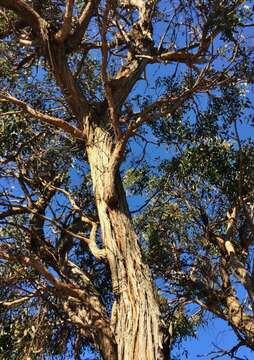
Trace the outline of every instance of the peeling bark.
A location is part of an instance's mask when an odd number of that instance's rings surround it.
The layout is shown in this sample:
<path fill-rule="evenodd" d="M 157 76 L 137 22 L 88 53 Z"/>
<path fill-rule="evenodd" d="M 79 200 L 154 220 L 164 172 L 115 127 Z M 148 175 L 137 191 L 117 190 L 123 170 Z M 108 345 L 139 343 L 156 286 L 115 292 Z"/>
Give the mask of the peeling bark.
<path fill-rule="evenodd" d="M 111 270 L 113 291 L 115 296 L 115 301 L 112 312 L 111 326 L 116 338 L 118 349 L 118 359 L 125 360 L 137 359 L 144 360 L 154 360 L 164 359 L 162 326 L 159 307 L 148 268 L 143 262 L 138 242 L 131 219 L 121 181 L 118 174 L 114 180 L 115 184 L 108 180 L 109 162 L 114 146 L 110 132 L 99 127 L 89 131 L 90 135 L 87 150 L 88 158 L 90 165 L 95 199 L 101 226 L 101 232 L 109 264 Z M 107 194 L 112 192 L 111 186 L 114 186 L 114 198 L 109 204 Z"/>

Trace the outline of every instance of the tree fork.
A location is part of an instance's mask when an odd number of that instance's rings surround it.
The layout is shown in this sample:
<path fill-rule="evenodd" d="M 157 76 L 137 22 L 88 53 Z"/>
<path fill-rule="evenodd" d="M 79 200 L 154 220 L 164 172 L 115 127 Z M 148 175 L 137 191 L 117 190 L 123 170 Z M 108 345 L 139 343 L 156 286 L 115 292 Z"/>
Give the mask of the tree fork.
<path fill-rule="evenodd" d="M 115 299 L 111 319 L 112 336 L 116 342 L 117 352 L 113 358 L 112 351 L 108 352 L 106 348 L 111 341 L 107 342 L 104 338 L 99 349 L 105 360 L 114 359 L 116 354 L 117 360 L 162 360 L 168 358 L 165 354 L 165 340 L 158 299 L 155 292 L 152 279 L 147 265 L 143 263 L 140 249 L 138 243 L 138 239 L 133 226 L 126 199 L 118 171 L 114 171 L 112 176 L 108 179 L 108 175 L 111 168 L 111 160 L 115 144 L 113 136 L 109 130 L 111 125 L 106 116 L 106 108 L 103 112 L 104 121 L 100 121 L 92 114 L 92 107 L 85 99 L 79 87 L 68 66 L 65 46 L 55 42 L 54 36 L 49 32 L 47 27 L 43 25 L 43 34 L 42 38 L 45 54 L 57 82 L 72 112 L 79 123 L 79 130 L 83 132 L 86 145 L 86 150 L 91 171 L 95 200 L 101 227 L 101 233 L 111 271 L 112 283 Z M 82 310 L 78 308 L 73 317 L 81 319 Z M 36 22 L 35 27 L 41 28 Z M 97 343 L 90 338 L 91 343 Z"/>

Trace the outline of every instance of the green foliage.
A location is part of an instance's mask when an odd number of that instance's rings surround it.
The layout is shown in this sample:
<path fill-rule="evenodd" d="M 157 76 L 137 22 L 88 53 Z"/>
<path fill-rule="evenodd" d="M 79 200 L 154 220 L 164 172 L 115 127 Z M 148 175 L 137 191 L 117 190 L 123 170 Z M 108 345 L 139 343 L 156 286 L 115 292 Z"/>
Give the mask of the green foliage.
<path fill-rule="evenodd" d="M 166 61 L 162 69 L 151 63 L 142 77 L 143 83 L 131 91 L 123 106 L 117 105 L 116 115 L 123 131 L 145 112 L 147 116 L 145 127 L 134 131 L 124 165 L 124 184 L 131 203 L 131 197 L 136 196 L 145 202 L 134 219 L 144 257 L 160 291 L 160 301 L 163 317 L 173 333 L 172 344 L 177 345 L 187 338 L 196 336 L 200 326 L 206 325 L 205 312 L 201 306 L 197 311 L 193 304 L 198 301 L 221 317 L 226 316 L 227 310 L 220 272 L 221 250 L 209 235 L 224 236 L 227 228 L 227 212 L 237 205 L 239 209 L 231 240 L 239 254 L 239 261 L 249 268 L 253 252 L 253 237 L 245 216 L 253 199 L 254 177 L 254 144 L 252 139 L 241 139 L 241 130 L 253 121 L 253 106 L 248 94 L 248 82 L 253 81 L 253 52 L 248 46 L 248 34 L 243 31 L 244 24 L 252 20 L 251 1 L 178 0 L 170 3 L 159 1 L 151 24 L 155 30 L 162 29 L 162 34 L 156 35 L 151 56 L 176 50 L 178 55 L 188 54 L 189 61 Z M 81 236 L 89 238 L 91 228 L 79 221 L 84 213 L 98 226 L 96 242 L 101 245 L 101 230 L 93 196 L 92 181 L 83 142 L 72 139 L 62 131 L 34 120 L 17 106 L 1 101 L 0 106 L 0 166 L 1 186 L 0 214 L 13 210 L 12 215 L 1 218 L 1 245 L 12 247 L 12 255 L 16 258 L 27 255 L 42 262 L 56 278 L 82 290 L 87 286 L 77 274 L 66 276 L 66 258 L 74 263 L 90 280 L 110 316 L 114 299 L 110 271 L 107 263 L 98 260 L 91 254 L 85 241 L 80 241 Z M 67 358 L 70 349 L 81 356 L 91 344 L 83 337 L 79 345 L 79 327 L 74 325 L 63 310 L 64 301 L 39 272 L 20 264 L 14 265 L 1 259 L 0 321 L 0 360 L 21 359 L 28 353 L 32 359 L 55 358 Z M 0 16 L 0 85 L 3 92 L 7 91 L 43 113 L 64 119 L 66 123 L 83 130 L 84 123 L 74 116 L 69 104 L 69 93 L 60 87 L 53 74 L 49 46 L 45 48 L 38 43 L 37 34 L 8 10 Z M 102 114 L 109 104 L 102 81 L 101 26 L 104 2 L 102 2 L 75 51 L 65 48 L 66 60 L 80 92 L 87 100 L 96 119 L 95 125 L 102 124 Z M 107 84 L 115 92 L 113 77 L 121 67 L 123 71 L 123 87 L 129 62 L 139 59 L 144 55 L 141 42 L 137 48 L 132 36 L 126 43 L 115 35 L 121 33 L 115 24 L 120 23 L 126 31 L 137 21 L 138 10 L 116 6 L 115 22 L 110 25 L 108 37 L 110 52 L 106 61 L 107 75 L 112 78 Z M 26 1 L 47 20 L 49 34 L 56 32 L 61 27 L 65 0 Z M 77 25 L 77 16 L 86 4 L 82 1 L 75 1 L 71 30 Z M 205 50 L 199 48 L 203 33 L 217 39 Z M 14 307 L 8 307 L 7 303 L 33 292 L 37 291 L 36 295 Z M 248 253 L 242 247 L 240 231 L 246 231 L 249 243 Z M 137 160 L 135 136 L 143 148 L 141 156 Z M 233 285 L 238 281 L 229 261 L 228 266 Z M 159 102 L 152 112 L 148 109 L 159 98 Z M 31 41 L 31 45 L 22 45 L 20 40 Z M 32 241 L 35 236 L 39 244 L 36 249 Z M 192 59 L 195 54 L 199 60 L 195 63 Z M 214 293 L 218 304 L 214 307 Z M 205 84 L 215 84 L 206 89 Z M 114 48 L 114 41 L 121 44 Z M 114 133 L 111 126 L 108 133 Z"/>

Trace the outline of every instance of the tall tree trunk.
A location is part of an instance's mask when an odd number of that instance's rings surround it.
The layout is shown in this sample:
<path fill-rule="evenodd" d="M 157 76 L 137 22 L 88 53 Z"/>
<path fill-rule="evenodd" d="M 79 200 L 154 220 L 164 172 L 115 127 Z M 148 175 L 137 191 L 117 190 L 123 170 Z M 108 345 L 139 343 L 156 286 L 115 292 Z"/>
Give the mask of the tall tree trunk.
<path fill-rule="evenodd" d="M 117 343 L 119 360 L 154 360 L 165 359 L 163 348 L 163 334 L 159 306 L 148 267 L 143 263 L 137 237 L 135 233 L 121 181 L 119 175 L 114 184 L 109 183 L 108 172 L 109 161 L 114 147 L 112 135 L 104 127 L 94 127 L 87 131 L 88 137 L 87 149 L 88 159 L 90 166 L 94 192 L 101 228 L 102 239 L 107 253 L 107 257 L 111 271 L 113 289 L 115 297 L 115 302 L 113 306 L 111 324 Z M 115 202 L 109 205 L 106 199 L 111 186 L 114 186 Z"/>
<path fill-rule="evenodd" d="M 114 147 L 114 138 L 111 131 L 112 125 L 108 120 L 103 121 L 90 114 L 83 117 L 87 112 L 86 104 L 83 103 L 83 98 L 78 86 L 70 72 L 62 49 L 51 45 L 51 56 L 54 60 L 51 64 L 57 81 L 62 91 L 65 95 L 69 105 L 78 120 L 83 123 L 83 129 L 86 141 L 86 150 L 91 171 L 95 199 L 101 227 L 102 240 L 107 253 L 107 259 L 110 267 L 115 301 L 112 311 L 111 327 L 117 344 L 117 360 L 160 360 L 165 358 L 163 345 L 165 344 L 159 306 L 148 267 L 143 263 L 137 237 L 134 230 L 125 195 L 120 178 L 115 179 L 115 185 L 109 182 L 109 165 Z M 113 185 L 116 203 L 109 205 L 107 201 Z"/>

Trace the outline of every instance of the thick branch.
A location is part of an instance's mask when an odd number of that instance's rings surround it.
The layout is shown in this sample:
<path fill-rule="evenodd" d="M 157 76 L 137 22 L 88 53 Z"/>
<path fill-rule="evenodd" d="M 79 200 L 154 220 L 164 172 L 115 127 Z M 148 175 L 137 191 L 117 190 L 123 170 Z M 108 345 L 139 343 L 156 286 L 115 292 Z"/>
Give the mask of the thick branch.
<path fill-rule="evenodd" d="M 1 6 L 6 9 L 14 11 L 19 17 L 21 17 L 24 22 L 32 27 L 32 28 L 36 33 L 40 34 L 41 37 L 44 41 L 45 35 L 45 30 L 47 26 L 47 22 L 31 7 L 24 1 L 22 0 L 0 0 L 0 6 Z"/>
<path fill-rule="evenodd" d="M 48 280 L 56 289 L 60 290 L 67 295 L 72 296 L 76 298 L 82 299 L 83 294 L 81 290 L 75 289 L 72 285 L 64 283 L 53 276 L 51 272 L 42 264 L 39 259 L 35 258 L 30 258 L 26 256 L 18 255 L 15 256 L 5 251 L 1 250 L 1 247 L 0 250 L 0 258 L 7 261 L 11 263 L 19 263 L 25 267 L 30 266 Z"/>
<path fill-rule="evenodd" d="M 83 127 L 83 120 L 85 115 L 91 111 L 91 106 L 86 99 L 82 93 L 78 84 L 71 71 L 67 62 L 67 57 L 66 52 L 64 46 L 59 45 L 57 42 L 49 41 L 48 46 L 48 59 L 53 72 L 57 83 L 61 90 L 72 112 L 76 118 L 80 123 L 80 127 Z"/>
<path fill-rule="evenodd" d="M 115 105 L 116 103 L 119 110 L 128 96 L 137 81 L 141 79 L 141 76 L 145 70 L 148 61 L 144 59 L 136 59 L 134 58 L 125 65 L 122 68 L 118 73 L 114 80 L 111 81 L 112 93 Z"/>
<path fill-rule="evenodd" d="M 122 28 L 121 31 L 125 39 L 127 46 L 130 50 L 127 61 L 118 72 L 112 84 L 112 90 L 114 103 L 118 105 L 118 109 L 120 109 L 124 101 L 125 101 L 133 87 L 140 78 L 148 62 L 146 59 L 137 58 L 133 49 L 143 55 L 150 55 L 153 46 L 151 22 L 152 16 L 157 0 L 152 0 L 144 1 L 123 1 L 121 5 L 138 7 L 139 13 L 139 21 L 133 25 L 131 30 L 127 35 Z M 129 46 L 130 39 L 134 39 L 135 45 L 133 46 Z"/>
<path fill-rule="evenodd" d="M 102 53 L 101 75 L 104 87 L 105 93 L 106 98 L 108 103 L 110 115 L 111 117 L 112 125 L 116 139 L 120 140 L 121 134 L 119 126 L 119 117 L 117 111 L 117 107 L 116 107 L 112 93 L 111 87 L 109 81 L 107 70 L 108 54 L 107 40 L 106 38 L 108 23 L 108 19 L 110 8 L 110 1 L 107 1 L 106 6 L 105 13 L 103 17 L 103 21 L 101 27 L 102 47 L 101 45 Z"/>
<path fill-rule="evenodd" d="M 57 32 L 55 36 L 58 42 L 64 42 L 66 38 L 70 32 L 71 31 L 72 17 L 73 10 L 74 0 L 66 0 L 66 6 L 65 10 L 64 19 L 61 29 Z"/>
<path fill-rule="evenodd" d="M 68 315 L 71 322 L 80 328 L 85 336 L 101 350 L 102 354 L 106 354 L 110 353 L 110 356 L 104 358 L 112 359 L 116 359 L 117 350 L 113 334 L 110 327 L 110 323 L 105 308 L 101 303 L 98 294 L 83 272 L 74 264 L 68 261 L 68 270 L 75 276 L 80 275 L 85 282 L 85 290 L 81 290 L 73 285 L 72 283 L 65 283 L 56 278 L 41 262 L 38 258 L 31 258 L 21 255 L 13 255 L 11 252 L 11 247 L 7 245 L 2 245 L 0 248 L 0 258 L 11 263 L 19 263 L 25 267 L 30 266 L 38 272 L 44 277 L 53 285 L 53 290 L 60 296 L 67 300 L 63 302 L 63 308 Z"/>
<path fill-rule="evenodd" d="M 96 10 L 100 1 L 98 0 L 89 0 L 84 7 L 82 12 L 78 20 L 78 23 L 75 30 L 73 34 L 69 37 L 67 46 L 68 50 L 69 51 L 73 51 L 77 47 L 78 47 L 81 42 L 85 32 L 90 22 L 90 21 Z"/>

